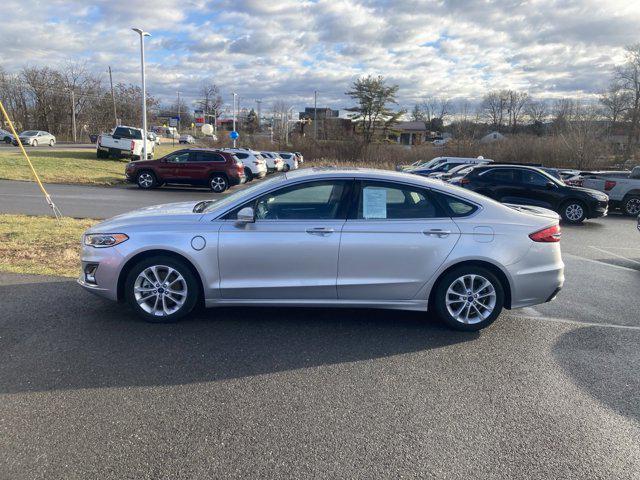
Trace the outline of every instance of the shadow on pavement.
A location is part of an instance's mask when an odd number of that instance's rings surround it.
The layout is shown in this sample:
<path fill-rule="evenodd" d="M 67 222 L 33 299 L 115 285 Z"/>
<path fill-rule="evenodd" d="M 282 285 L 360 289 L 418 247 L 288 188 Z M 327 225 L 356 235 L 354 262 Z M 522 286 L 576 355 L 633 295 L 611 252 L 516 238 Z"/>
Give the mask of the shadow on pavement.
<path fill-rule="evenodd" d="M 141 322 L 126 306 L 109 302 L 84 292 L 72 280 L 46 283 L 27 283 L 0 286 L 0 298 L 8 299 L 0 325 L 0 393 L 107 387 L 170 385 L 221 380 L 402 354 L 431 349 L 475 339 L 477 335 L 449 331 L 420 313 L 373 310 L 247 308 L 225 308 L 204 310 L 177 324 L 158 325 Z"/>
<path fill-rule="evenodd" d="M 569 332 L 560 337 L 553 348 L 554 358 L 573 381 L 581 388 L 604 405 L 625 416 L 640 421 L 640 363 L 640 352 L 637 347 L 640 342 L 640 331 L 593 327 L 584 327 Z"/>

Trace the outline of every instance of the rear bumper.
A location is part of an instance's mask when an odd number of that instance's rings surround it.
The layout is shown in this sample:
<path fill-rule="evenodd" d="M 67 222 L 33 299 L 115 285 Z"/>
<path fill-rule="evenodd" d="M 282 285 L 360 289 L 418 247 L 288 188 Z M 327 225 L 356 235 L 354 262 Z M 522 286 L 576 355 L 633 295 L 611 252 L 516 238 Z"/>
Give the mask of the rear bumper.
<path fill-rule="evenodd" d="M 520 308 L 545 303 L 553 300 L 564 285 L 564 264 L 561 257 L 559 244 L 539 244 L 535 243 L 520 261 L 507 267 L 511 278 L 511 308 Z"/>

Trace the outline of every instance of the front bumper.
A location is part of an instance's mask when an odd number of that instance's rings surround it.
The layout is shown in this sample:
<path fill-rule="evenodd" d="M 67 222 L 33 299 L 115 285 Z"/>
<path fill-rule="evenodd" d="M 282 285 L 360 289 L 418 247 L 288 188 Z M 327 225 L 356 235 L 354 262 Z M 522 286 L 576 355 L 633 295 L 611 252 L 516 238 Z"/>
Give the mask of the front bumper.
<path fill-rule="evenodd" d="M 118 282 L 120 273 L 124 262 L 124 258 L 117 248 L 119 247 L 97 248 L 83 245 L 81 255 L 81 271 L 77 283 L 86 290 L 92 293 L 111 300 L 118 301 Z M 87 264 L 97 264 L 94 274 L 95 279 L 95 283 L 88 281 L 84 272 L 86 268 Z"/>

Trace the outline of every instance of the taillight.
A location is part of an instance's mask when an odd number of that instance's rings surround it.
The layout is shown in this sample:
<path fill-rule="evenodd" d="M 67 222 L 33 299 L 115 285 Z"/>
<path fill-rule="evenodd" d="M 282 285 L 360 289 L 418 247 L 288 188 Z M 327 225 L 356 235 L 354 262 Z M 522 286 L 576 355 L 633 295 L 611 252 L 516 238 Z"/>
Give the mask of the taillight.
<path fill-rule="evenodd" d="M 604 189 L 605 191 L 609 191 L 613 188 L 615 187 L 616 183 L 615 181 L 607 180 L 606 182 L 605 180 Z"/>
<path fill-rule="evenodd" d="M 561 229 L 559 225 L 555 225 L 530 234 L 529 238 L 535 242 L 544 242 L 548 243 L 553 242 L 559 242 L 561 238 Z"/>
<path fill-rule="evenodd" d="M 100 145 L 101 145 L 102 136 L 100 134 L 97 139 L 97 144 Z"/>
<path fill-rule="evenodd" d="M 135 142 L 136 141 L 132 140 L 131 139 L 130 150 L 133 152 L 135 149 Z"/>

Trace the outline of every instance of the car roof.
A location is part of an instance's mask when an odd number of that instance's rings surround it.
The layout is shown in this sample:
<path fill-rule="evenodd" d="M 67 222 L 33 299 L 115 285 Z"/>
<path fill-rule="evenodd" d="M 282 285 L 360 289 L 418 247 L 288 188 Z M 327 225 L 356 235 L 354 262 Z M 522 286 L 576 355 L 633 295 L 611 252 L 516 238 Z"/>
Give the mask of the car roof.
<path fill-rule="evenodd" d="M 363 178 L 379 180 L 399 181 L 412 183 L 425 186 L 431 186 L 442 185 L 441 181 L 404 172 L 366 168 L 353 167 L 349 168 L 323 167 L 312 167 L 287 172 L 285 175 L 287 179 L 297 179 L 330 177 L 333 178 Z"/>

